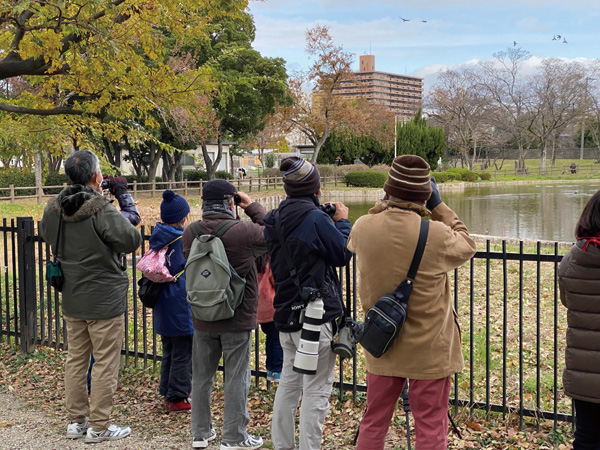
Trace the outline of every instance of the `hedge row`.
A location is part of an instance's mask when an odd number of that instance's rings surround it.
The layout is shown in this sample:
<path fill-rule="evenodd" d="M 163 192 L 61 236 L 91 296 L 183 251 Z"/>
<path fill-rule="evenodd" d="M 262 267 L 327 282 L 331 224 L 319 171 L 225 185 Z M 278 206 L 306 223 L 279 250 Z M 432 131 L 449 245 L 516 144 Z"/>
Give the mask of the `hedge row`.
<path fill-rule="evenodd" d="M 435 178 L 438 183 L 442 183 L 452 181 L 474 182 L 480 179 L 486 181 L 491 179 L 491 174 L 486 172 L 478 173 L 471 171 L 467 169 L 459 168 L 452 168 L 442 172 L 432 172 L 432 176 Z"/>
<path fill-rule="evenodd" d="M 374 171 L 357 171 L 345 174 L 345 181 L 347 186 L 359 187 L 363 187 L 382 188 L 387 180 L 387 173 Z"/>

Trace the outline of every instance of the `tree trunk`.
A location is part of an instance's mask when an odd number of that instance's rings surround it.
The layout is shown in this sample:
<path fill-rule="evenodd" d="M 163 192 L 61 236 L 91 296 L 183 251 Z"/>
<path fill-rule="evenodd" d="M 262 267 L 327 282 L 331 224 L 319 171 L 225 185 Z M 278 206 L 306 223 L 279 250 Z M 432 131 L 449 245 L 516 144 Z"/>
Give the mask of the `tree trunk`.
<path fill-rule="evenodd" d="M 36 151 L 34 155 L 35 180 L 36 189 L 36 193 L 42 191 L 42 163 L 41 156 L 39 151 Z"/>
<path fill-rule="evenodd" d="M 154 142 L 149 142 L 148 146 L 150 155 L 150 163 L 148 167 L 148 182 L 153 183 L 156 178 L 156 170 L 164 152 L 164 150 Z"/>

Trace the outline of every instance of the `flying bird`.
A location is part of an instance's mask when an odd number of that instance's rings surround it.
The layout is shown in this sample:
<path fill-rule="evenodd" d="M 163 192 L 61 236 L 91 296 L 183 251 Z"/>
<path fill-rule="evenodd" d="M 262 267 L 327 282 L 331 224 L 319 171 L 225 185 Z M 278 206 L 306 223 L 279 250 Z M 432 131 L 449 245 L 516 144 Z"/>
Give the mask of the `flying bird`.
<path fill-rule="evenodd" d="M 557 40 L 557 39 L 556 35 L 554 35 L 552 40 Z"/>
<path fill-rule="evenodd" d="M 421 20 L 421 22 L 426 23 L 427 23 L 427 20 Z"/>
<path fill-rule="evenodd" d="M 568 41 L 567 43 L 566 39 L 563 38 L 563 43 L 568 44 Z"/>
<path fill-rule="evenodd" d="M 513 41 L 513 45 L 514 47 L 518 44 L 517 43 L 516 41 Z"/>
<path fill-rule="evenodd" d="M 402 20 L 404 22 L 410 21 L 410 19 L 406 19 L 400 16 L 399 16 Z"/>

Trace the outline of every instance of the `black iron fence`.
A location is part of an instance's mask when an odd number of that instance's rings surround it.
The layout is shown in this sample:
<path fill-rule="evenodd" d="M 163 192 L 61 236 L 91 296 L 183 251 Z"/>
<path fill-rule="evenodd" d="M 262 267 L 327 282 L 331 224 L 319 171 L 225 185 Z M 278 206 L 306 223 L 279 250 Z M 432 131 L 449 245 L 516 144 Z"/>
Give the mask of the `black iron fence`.
<path fill-rule="evenodd" d="M 564 366 L 564 338 L 566 330 L 566 310 L 558 303 L 557 268 L 562 257 L 557 242 L 549 248 L 538 242 L 531 248 L 525 248 L 523 242 L 512 248 L 504 241 L 496 245 L 487 240 L 484 251 L 478 251 L 471 261 L 455 271 L 450 278 L 455 308 L 461 328 L 465 369 L 455 376 L 451 403 L 456 414 L 461 409 L 477 410 L 488 416 L 492 413 L 516 419 L 521 427 L 525 418 L 531 418 L 539 424 L 542 419 L 554 420 L 554 424 L 573 421 L 572 403 L 561 391 L 561 373 Z M 66 345 L 66 334 L 61 315 L 60 296 L 45 280 L 45 263 L 50 257 L 49 249 L 37 234 L 31 217 L 9 221 L 4 219 L 0 228 L 3 243 L 0 263 L 5 271 L 0 278 L 0 340 L 19 346 L 23 352 L 30 352 L 38 345 L 62 348 Z M 123 256 L 123 263 L 129 272 L 130 284 L 123 349 L 124 365 L 155 369 L 161 357 L 161 347 L 152 324 L 152 312 L 136 301 L 138 272 L 134 266 L 145 250 L 150 232 L 142 227 L 144 244 L 139 253 Z M 337 377 L 340 398 L 350 394 L 355 400 L 357 394 L 366 390 L 364 358 L 360 349 L 355 359 L 340 362 Z M 361 319 L 363 313 L 358 307 L 356 265 L 354 260 L 339 272 L 347 308 L 355 318 Z M 264 338 L 256 329 L 252 362 L 252 372 L 257 384 L 267 376 L 264 367 Z"/>

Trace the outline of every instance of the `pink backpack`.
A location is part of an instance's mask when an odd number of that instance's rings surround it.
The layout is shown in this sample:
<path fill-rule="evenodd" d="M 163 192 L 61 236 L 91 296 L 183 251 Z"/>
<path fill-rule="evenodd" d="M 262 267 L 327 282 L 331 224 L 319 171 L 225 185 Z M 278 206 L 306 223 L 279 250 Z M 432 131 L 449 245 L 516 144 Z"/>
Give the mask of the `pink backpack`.
<path fill-rule="evenodd" d="M 143 275 L 151 281 L 158 283 L 161 283 L 177 281 L 177 279 L 183 272 L 183 271 L 173 276 L 169 271 L 165 264 L 167 249 L 171 244 L 181 238 L 181 235 L 159 250 L 149 249 L 136 265 L 137 269 L 141 271 Z"/>

